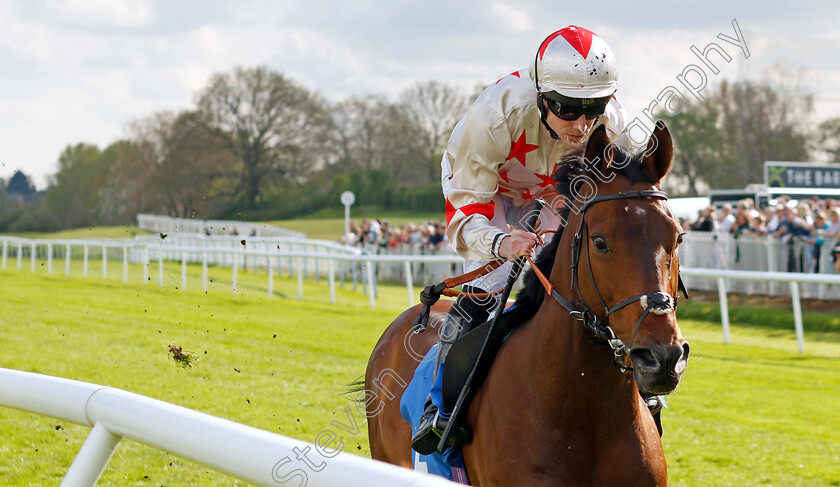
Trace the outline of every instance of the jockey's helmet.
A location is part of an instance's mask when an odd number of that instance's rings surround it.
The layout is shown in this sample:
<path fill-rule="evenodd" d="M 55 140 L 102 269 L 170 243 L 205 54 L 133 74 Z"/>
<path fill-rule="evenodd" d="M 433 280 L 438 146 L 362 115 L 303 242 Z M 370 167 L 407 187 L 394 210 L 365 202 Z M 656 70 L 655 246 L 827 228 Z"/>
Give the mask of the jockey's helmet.
<path fill-rule="evenodd" d="M 618 76 L 615 58 L 611 50 L 605 41 L 587 29 L 578 26 L 570 25 L 549 35 L 540 45 L 530 69 L 530 75 L 535 84 L 537 92 L 550 98 L 555 93 L 565 98 L 582 99 L 608 98 L 616 92 Z"/>

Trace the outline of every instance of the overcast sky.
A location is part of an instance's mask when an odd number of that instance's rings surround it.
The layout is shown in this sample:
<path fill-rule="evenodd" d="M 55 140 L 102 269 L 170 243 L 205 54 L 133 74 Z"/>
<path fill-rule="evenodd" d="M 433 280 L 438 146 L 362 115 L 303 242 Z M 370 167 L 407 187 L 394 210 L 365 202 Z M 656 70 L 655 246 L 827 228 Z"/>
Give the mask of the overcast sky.
<path fill-rule="evenodd" d="M 720 71 L 717 76 L 704 67 L 710 85 L 723 79 L 758 78 L 767 67 L 779 62 L 805 69 L 805 88 L 816 96 L 818 111 L 814 122 L 840 113 L 840 1 L 658 1 L 636 2 L 578 1 L 406 1 L 396 0 L 342 1 L 107 0 L 0 0 L 0 178 L 9 178 L 17 168 L 31 176 L 39 189 L 45 189 L 48 175 L 56 173 L 58 155 L 68 145 L 86 141 L 104 147 L 123 136 L 126 123 L 157 111 L 191 109 L 195 96 L 214 72 L 229 71 L 235 66 L 266 65 L 289 76 L 333 102 L 354 95 L 382 93 L 394 100 L 401 90 L 415 81 L 438 79 L 457 85 L 467 91 L 528 65 L 544 36 L 571 23 L 586 27 L 603 37 L 615 52 L 619 68 L 619 93 L 634 118 L 669 85 L 689 95 L 676 78 L 689 64 L 703 65 L 689 48 L 694 45 L 701 50 L 714 41 L 733 59 L 728 63 L 713 53 L 710 57 Z M 718 38 L 719 33 L 735 40 L 734 18 L 746 39 L 749 59 L 741 48 Z"/>

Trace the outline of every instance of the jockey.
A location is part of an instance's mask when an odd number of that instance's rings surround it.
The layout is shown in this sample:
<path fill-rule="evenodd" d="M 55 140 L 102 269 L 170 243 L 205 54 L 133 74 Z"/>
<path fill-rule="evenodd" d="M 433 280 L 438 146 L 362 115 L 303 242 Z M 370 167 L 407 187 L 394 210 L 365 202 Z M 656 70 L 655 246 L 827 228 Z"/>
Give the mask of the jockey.
<path fill-rule="evenodd" d="M 592 128 L 603 123 L 612 142 L 629 146 L 626 112 L 616 96 L 618 74 L 613 54 L 605 41 L 587 29 L 569 26 L 550 34 L 539 46 L 529 70 L 515 71 L 485 89 L 454 128 L 442 158 L 442 187 L 446 202 L 447 235 L 455 251 L 465 259 L 464 272 L 470 272 L 498 259 L 507 259 L 508 263 L 462 287 L 465 292 L 479 293 L 490 292 L 503 288 L 516 258 L 532 254 L 539 243 L 536 235 L 521 228 L 539 196 L 549 202 L 540 215 L 541 228 L 556 229 L 561 222 L 554 205 L 561 204 L 554 190 L 552 176 L 557 164 L 566 153 L 581 146 Z M 487 320 L 497 302 L 492 299 L 480 300 L 461 297 L 457 299 L 447 318 L 447 325 L 455 323 L 456 332 L 447 338 L 442 330 L 437 363 L 441 362 L 452 340 Z M 439 420 L 440 398 L 434 387 L 419 427 L 412 439 L 412 447 L 421 454 L 429 454 L 435 451 L 443 427 Z"/>

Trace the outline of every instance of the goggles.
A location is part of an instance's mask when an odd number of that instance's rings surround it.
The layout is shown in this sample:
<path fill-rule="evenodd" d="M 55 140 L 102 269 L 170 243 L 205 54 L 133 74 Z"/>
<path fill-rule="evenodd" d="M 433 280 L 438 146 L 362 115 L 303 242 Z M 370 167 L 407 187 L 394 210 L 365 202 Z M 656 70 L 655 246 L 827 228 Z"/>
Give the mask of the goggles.
<path fill-rule="evenodd" d="M 562 96 L 556 93 L 551 93 L 551 97 L 544 95 L 542 97 L 545 101 L 548 108 L 553 114 L 562 120 L 567 121 L 576 121 L 581 115 L 585 116 L 587 120 L 592 120 L 603 114 L 611 96 L 600 98 L 579 99 Z"/>

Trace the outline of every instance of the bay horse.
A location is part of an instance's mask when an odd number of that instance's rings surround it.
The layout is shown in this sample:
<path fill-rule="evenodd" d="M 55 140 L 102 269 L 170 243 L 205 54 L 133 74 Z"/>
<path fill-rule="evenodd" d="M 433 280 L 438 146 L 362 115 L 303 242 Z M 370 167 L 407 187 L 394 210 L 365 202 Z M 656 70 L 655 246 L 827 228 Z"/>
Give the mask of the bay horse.
<path fill-rule="evenodd" d="M 501 346 L 486 376 L 468 406 L 463 423 L 473 434 L 472 442 L 461 447 L 470 483 L 477 486 L 630 486 L 668 485 L 666 462 L 656 423 L 640 394 L 668 394 L 677 387 L 688 359 L 689 345 L 681 334 L 676 317 L 675 297 L 679 289 L 678 249 L 683 233 L 659 186 L 672 165 L 672 136 L 662 122 L 658 122 L 645 149 L 634 155 L 611 145 L 602 126 L 592 132 L 585 150 L 565 158 L 554 176 L 559 194 L 567 197 L 562 217 L 573 231 L 558 231 L 535 264 L 547 274 L 555 292 L 548 293 L 529 272 L 517 300 L 518 310 L 530 309 L 531 316 Z M 412 468 L 411 429 L 399 411 L 400 392 L 412 378 L 420 359 L 439 338 L 434 326 L 413 335 L 414 319 L 421 310 L 420 304 L 405 311 L 388 326 L 372 352 L 365 376 L 369 436 L 372 458 Z M 447 314 L 452 302 L 437 302 L 431 313 Z M 646 301 L 664 297 L 672 303 L 657 307 Z M 613 337 L 592 335 L 599 326 Z"/>

